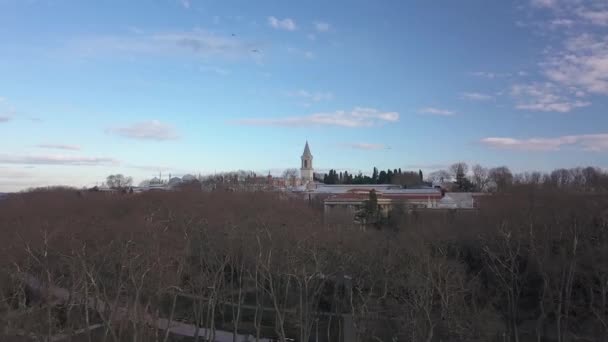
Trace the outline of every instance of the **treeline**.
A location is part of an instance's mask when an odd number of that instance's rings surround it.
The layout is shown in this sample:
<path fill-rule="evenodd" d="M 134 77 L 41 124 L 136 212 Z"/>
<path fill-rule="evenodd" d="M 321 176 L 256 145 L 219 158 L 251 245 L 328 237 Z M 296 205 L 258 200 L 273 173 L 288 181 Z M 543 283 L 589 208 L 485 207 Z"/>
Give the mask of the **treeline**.
<path fill-rule="evenodd" d="M 375 166 L 370 177 L 360 172 L 355 175 L 347 171 L 341 172 L 331 169 L 323 178 L 323 183 L 328 184 L 395 184 L 408 186 L 423 185 L 423 174 L 421 170 L 417 172 L 406 171 L 402 171 L 401 168 L 391 170 L 391 169 L 379 171 Z"/>
<path fill-rule="evenodd" d="M 556 188 L 574 191 L 608 191 L 608 173 L 600 168 L 594 167 L 560 168 L 547 173 L 535 171 L 531 172 L 513 173 L 508 167 L 504 166 L 492 168 L 487 168 L 477 164 L 469 170 L 469 166 L 463 161 L 450 166 L 448 170 L 440 170 L 429 174 L 429 181 L 450 186 L 452 191 L 499 192 L 509 192 L 514 186 L 525 185 L 546 188 Z"/>
<path fill-rule="evenodd" d="M 436 171 L 424 176 L 421 170 L 414 172 L 399 169 L 380 171 L 374 166 L 371 177 L 360 172 L 356 175 L 346 171 L 340 172 L 332 169 L 323 178 L 323 183 L 328 184 L 395 184 L 407 187 L 424 185 L 429 186 L 436 185 L 457 192 L 502 192 L 507 191 L 514 185 L 530 184 L 535 186 L 556 187 L 563 189 L 576 189 L 580 191 L 588 191 L 601 189 L 608 190 L 608 173 L 600 168 L 594 167 L 560 168 L 548 173 L 534 171 L 530 172 L 514 173 L 506 166 L 488 168 L 478 164 L 471 166 L 464 162 L 453 163 L 449 168 Z"/>

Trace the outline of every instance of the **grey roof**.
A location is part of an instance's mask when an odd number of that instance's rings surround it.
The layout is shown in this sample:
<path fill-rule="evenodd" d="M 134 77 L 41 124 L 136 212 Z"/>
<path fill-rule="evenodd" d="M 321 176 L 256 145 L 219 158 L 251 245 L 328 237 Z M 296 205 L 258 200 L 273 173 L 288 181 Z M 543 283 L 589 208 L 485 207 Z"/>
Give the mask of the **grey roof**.
<path fill-rule="evenodd" d="M 312 155 L 309 148 L 308 142 L 306 140 L 305 149 L 304 147 L 303 157 L 312 157 Z"/>

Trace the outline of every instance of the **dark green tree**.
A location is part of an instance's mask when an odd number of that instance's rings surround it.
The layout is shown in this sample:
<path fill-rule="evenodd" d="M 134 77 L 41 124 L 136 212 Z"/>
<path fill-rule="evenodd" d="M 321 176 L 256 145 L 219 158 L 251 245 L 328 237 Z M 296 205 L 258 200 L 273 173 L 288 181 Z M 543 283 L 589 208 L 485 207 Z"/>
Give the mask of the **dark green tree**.
<path fill-rule="evenodd" d="M 387 174 L 384 170 L 380 172 L 377 180 L 377 184 L 386 184 L 387 182 Z"/>
<path fill-rule="evenodd" d="M 364 203 L 362 207 L 356 215 L 356 219 L 364 225 L 374 225 L 378 222 L 380 214 L 378 206 L 378 199 L 375 190 L 371 190 L 369 193 L 369 198 Z"/>
<path fill-rule="evenodd" d="M 455 184 L 458 191 L 463 192 L 467 192 L 472 191 L 474 187 L 472 183 L 465 174 L 468 172 L 468 165 L 463 162 L 453 164 L 450 169 L 455 180 Z"/>

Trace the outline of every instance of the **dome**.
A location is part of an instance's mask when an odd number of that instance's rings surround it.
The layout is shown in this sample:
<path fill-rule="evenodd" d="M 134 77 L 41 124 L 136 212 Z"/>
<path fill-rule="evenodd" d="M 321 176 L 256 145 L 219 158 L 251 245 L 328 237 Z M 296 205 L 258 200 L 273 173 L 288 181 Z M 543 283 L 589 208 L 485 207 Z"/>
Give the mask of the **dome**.
<path fill-rule="evenodd" d="M 196 180 L 196 177 L 195 176 L 190 174 L 187 174 L 182 177 L 182 181 L 187 182 L 191 182 Z"/>

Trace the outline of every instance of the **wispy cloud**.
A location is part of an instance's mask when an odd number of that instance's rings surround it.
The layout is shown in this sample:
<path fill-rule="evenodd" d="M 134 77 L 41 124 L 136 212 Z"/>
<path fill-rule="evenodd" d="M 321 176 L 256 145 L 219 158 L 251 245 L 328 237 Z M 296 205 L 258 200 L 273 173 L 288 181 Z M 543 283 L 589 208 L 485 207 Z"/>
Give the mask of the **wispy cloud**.
<path fill-rule="evenodd" d="M 316 31 L 321 32 L 326 32 L 330 30 L 331 29 L 331 25 L 330 24 L 325 22 L 318 21 L 313 23 Z"/>
<path fill-rule="evenodd" d="M 368 127 L 388 123 L 397 122 L 399 119 L 399 114 L 396 112 L 385 112 L 377 109 L 357 107 L 349 111 L 345 111 L 341 110 L 333 112 L 323 113 L 316 113 L 305 116 L 294 116 L 279 118 L 266 118 L 244 119 L 236 121 L 235 123 L 243 125 L 278 126 L 300 127 L 303 126 L 336 126 L 353 128 L 360 127 Z"/>
<path fill-rule="evenodd" d="M 589 106 L 590 102 L 572 98 L 574 94 L 565 93 L 564 90 L 551 83 L 519 84 L 513 85 L 511 89 L 511 94 L 514 98 L 516 102 L 516 108 L 521 110 L 550 112 L 569 112 L 574 109 Z"/>
<path fill-rule="evenodd" d="M 273 16 L 271 16 L 267 18 L 269 26 L 273 27 L 273 28 L 282 30 L 293 31 L 297 29 L 297 27 L 295 22 L 292 18 L 279 19 Z"/>
<path fill-rule="evenodd" d="M 570 27 L 574 25 L 575 23 L 575 21 L 571 19 L 559 18 L 558 19 L 554 19 L 549 22 L 550 26 L 554 28 L 566 27 Z"/>
<path fill-rule="evenodd" d="M 0 179 L 13 179 L 28 178 L 32 176 L 31 172 L 20 169 L 4 167 L 0 167 Z"/>
<path fill-rule="evenodd" d="M 387 146 L 383 144 L 371 143 L 345 143 L 340 145 L 340 146 L 353 149 L 362 150 L 378 150 L 385 149 L 389 148 Z"/>
<path fill-rule="evenodd" d="M 2 115 L 0 115 L 0 123 L 4 123 L 10 121 L 11 119 L 11 117 Z"/>
<path fill-rule="evenodd" d="M 298 90 L 296 91 L 289 92 L 286 94 L 290 97 L 298 98 L 302 99 L 306 101 L 317 102 L 333 100 L 334 96 L 331 92 L 313 92 L 305 90 Z"/>
<path fill-rule="evenodd" d="M 567 0 L 531 0 L 532 7 L 537 10 L 548 12 L 551 19 L 540 21 L 536 26 L 542 30 L 544 35 L 551 35 L 552 41 L 559 42 L 546 47 L 543 52 L 544 58 L 538 64 L 540 68 L 539 73 L 545 77 L 546 81 L 533 84 L 521 89 L 521 94 L 526 94 L 530 99 L 524 102 L 518 100 L 516 108 L 527 110 L 565 112 L 591 105 L 590 101 L 583 100 L 589 94 L 608 95 L 608 37 L 600 34 L 608 24 L 608 2 L 601 0 L 571 1 Z"/>
<path fill-rule="evenodd" d="M 86 166 L 109 165 L 118 165 L 119 161 L 111 158 L 97 157 L 91 157 L 67 155 L 16 155 L 0 154 L 0 164 L 11 164 L 34 165 L 61 165 Z"/>
<path fill-rule="evenodd" d="M 549 20 L 549 28 L 563 26 L 569 28 L 576 25 L 587 24 L 599 26 L 608 26 L 608 3 L 604 0 L 531 0 L 532 8 L 551 12 L 552 16 L 557 18 Z M 546 27 L 543 22 L 538 22 L 532 26 Z"/>
<path fill-rule="evenodd" d="M 170 31 L 149 33 L 99 36 L 101 35 L 80 37 L 71 41 L 68 46 L 87 57 L 105 56 L 121 56 L 125 54 L 160 55 L 172 55 L 189 54 L 206 57 L 216 56 L 233 58 L 246 56 L 250 57 L 252 49 L 257 48 L 257 44 L 226 35 L 222 35 L 199 29 L 188 31 Z"/>
<path fill-rule="evenodd" d="M 608 95 L 608 37 L 596 37 L 590 34 L 581 34 L 579 36 L 566 40 L 563 50 L 550 57 L 543 65 L 545 74 L 550 80 L 565 86 L 577 87 L 587 92 Z"/>
<path fill-rule="evenodd" d="M 453 163 L 414 163 L 412 164 L 407 164 L 402 167 L 406 170 L 411 170 L 415 171 L 420 169 L 425 170 L 430 170 L 447 169 Z"/>
<path fill-rule="evenodd" d="M 593 24 L 601 26 L 608 26 L 608 10 L 599 10 L 583 9 L 578 11 L 578 15 L 587 20 Z"/>
<path fill-rule="evenodd" d="M 144 171 L 157 172 L 164 172 L 173 170 L 175 169 L 171 167 L 166 165 L 136 165 L 130 164 L 132 165 L 125 165 L 125 167 L 142 170 Z"/>
<path fill-rule="evenodd" d="M 445 116 L 451 116 L 455 114 L 455 111 L 444 109 L 437 108 L 433 107 L 426 107 L 418 110 L 419 113 L 424 114 L 432 115 Z"/>
<path fill-rule="evenodd" d="M 485 94 L 477 92 L 463 92 L 465 93 L 461 93 L 461 98 L 474 101 L 485 101 L 490 100 L 494 98 L 492 95 Z"/>
<path fill-rule="evenodd" d="M 536 7 L 540 7 L 551 8 L 557 6 L 558 2 L 557 0 L 531 0 L 531 4 Z"/>
<path fill-rule="evenodd" d="M 173 126 L 156 120 L 147 121 L 139 122 L 123 127 L 108 128 L 106 131 L 107 133 L 133 139 L 148 140 L 153 140 L 160 141 L 177 139 L 178 137 Z"/>
<path fill-rule="evenodd" d="M 202 66 L 198 69 L 202 72 L 207 73 L 211 73 L 223 76 L 229 75 L 232 72 L 228 69 L 227 69 L 215 66 Z"/>
<path fill-rule="evenodd" d="M 536 138 L 521 139 L 509 137 L 489 137 L 481 139 L 481 143 L 490 147 L 501 149 L 519 150 L 526 151 L 558 151 L 565 147 L 571 147 L 579 150 L 600 152 L 608 150 L 608 133 L 603 133 L 599 134 L 568 135 L 551 138 Z"/>
<path fill-rule="evenodd" d="M 470 73 L 472 76 L 490 79 L 501 78 L 505 77 L 509 77 L 512 75 L 509 73 L 501 73 L 482 71 L 475 71 Z"/>
<path fill-rule="evenodd" d="M 77 145 L 57 144 L 40 144 L 35 146 L 39 148 L 49 149 L 53 149 L 68 150 L 77 151 L 81 149 L 81 147 Z"/>
<path fill-rule="evenodd" d="M 297 55 L 307 59 L 313 59 L 315 58 L 315 54 L 311 51 L 305 50 L 299 48 L 293 47 L 287 47 L 287 52 L 291 54 Z"/>
<path fill-rule="evenodd" d="M 190 9 L 191 5 L 191 1 L 189 0 L 180 0 L 180 4 L 181 4 L 183 8 L 188 9 Z"/>

